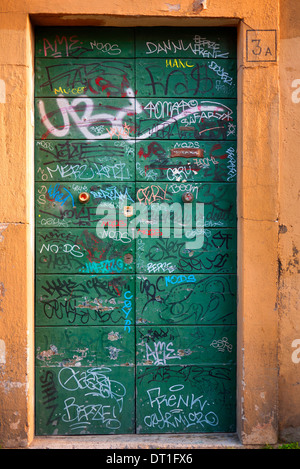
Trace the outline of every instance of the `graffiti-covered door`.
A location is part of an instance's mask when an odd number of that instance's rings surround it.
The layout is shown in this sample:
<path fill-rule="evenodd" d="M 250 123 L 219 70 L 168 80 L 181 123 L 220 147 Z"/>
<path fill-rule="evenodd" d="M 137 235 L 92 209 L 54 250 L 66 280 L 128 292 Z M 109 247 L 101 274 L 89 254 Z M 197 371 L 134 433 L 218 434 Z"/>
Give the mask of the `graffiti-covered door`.
<path fill-rule="evenodd" d="M 91 28 L 45 28 L 36 30 L 35 77 L 35 132 L 36 306 L 35 323 L 36 351 L 36 432 L 40 435 L 212 432 L 235 432 L 236 302 L 236 143 L 237 128 L 236 105 L 236 47 L 235 30 L 231 28 Z"/>

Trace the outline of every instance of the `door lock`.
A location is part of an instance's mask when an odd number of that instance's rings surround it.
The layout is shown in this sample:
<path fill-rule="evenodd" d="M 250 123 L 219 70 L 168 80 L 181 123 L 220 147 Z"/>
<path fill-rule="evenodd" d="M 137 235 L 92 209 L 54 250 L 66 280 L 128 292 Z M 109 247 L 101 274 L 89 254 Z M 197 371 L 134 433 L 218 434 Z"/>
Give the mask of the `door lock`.
<path fill-rule="evenodd" d="M 131 217 L 133 214 L 133 206 L 124 206 L 124 215 L 127 217 Z"/>
<path fill-rule="evenodd" d="M 127 264 L 131 264 L 133 261 L 133 255 L 131 254 L 125 254 L 124 257 L 124 262 Z"/>
<path fill-rule="evenodd" d="M 193 201 L 194 197 L 194 195 L 190 192 L 185 192 L 182 196 L 182 201 L 185 203 L 191 203 Z"/>
<path fill-rule="evenodd" d="M 79 202 L 82 203 L 86 203 L 90 200 L 90 196 L 87 192 L 83 192 L 79 194 Z"/>

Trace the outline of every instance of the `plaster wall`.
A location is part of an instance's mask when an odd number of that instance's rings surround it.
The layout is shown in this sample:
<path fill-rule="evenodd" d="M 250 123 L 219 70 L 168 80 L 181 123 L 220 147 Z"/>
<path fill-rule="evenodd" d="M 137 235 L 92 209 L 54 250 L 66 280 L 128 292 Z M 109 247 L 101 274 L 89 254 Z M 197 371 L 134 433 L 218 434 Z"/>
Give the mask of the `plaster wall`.
<path fill-rule="evenodd" d="M 300 298 L 299 293 L 300 289 L 299 274 L 300 221 L 299 208 L 300 187 L 299 183 L 300 165 L 299 153 L 300 131 L 300 9 L 296 1 L 288 1 L 281 4 L 280 53 L 280 97 L 281 101 L 280 136 L 280 174 L 279 197 L 280 210 L 279 223 L 279 290 L 278 295 L 279 307 L 279 434 L 281 439 L 285 441 L 300 441 L 300 395 L 299 391 L 300 379 L 300 323 L 299 316 Z"/>

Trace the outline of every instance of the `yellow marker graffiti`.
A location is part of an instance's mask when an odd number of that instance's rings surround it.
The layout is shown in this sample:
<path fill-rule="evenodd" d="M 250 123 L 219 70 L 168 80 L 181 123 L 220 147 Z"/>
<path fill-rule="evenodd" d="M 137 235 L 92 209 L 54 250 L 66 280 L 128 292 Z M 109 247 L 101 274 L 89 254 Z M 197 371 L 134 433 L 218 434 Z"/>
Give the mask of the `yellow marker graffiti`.
<path fill-rule="evenodd" d="M 180 59 L 166 59 L 166 67 L 177 68 L 183 68 L 190 67 L 188 68 L 194 67 L 194 64 L 190 64 L 188 60 L 183 61 Z"/>

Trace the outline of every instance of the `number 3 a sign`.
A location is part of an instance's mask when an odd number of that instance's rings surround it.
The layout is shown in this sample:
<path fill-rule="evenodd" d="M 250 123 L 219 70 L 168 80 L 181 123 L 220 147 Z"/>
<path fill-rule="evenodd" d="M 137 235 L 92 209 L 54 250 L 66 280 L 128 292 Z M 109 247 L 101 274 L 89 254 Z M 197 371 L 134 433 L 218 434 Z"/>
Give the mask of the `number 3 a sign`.
<path fill-rule="evenodd" d="M 246 57 L 248 62 L 277 62 L 277 41 L 276 30 L 247 30 L 246 41 Z"/>

